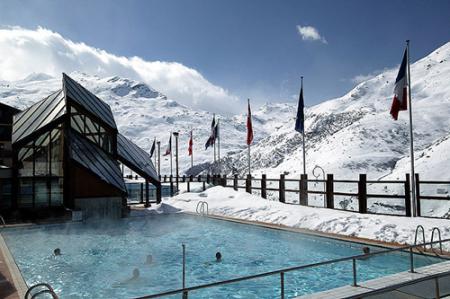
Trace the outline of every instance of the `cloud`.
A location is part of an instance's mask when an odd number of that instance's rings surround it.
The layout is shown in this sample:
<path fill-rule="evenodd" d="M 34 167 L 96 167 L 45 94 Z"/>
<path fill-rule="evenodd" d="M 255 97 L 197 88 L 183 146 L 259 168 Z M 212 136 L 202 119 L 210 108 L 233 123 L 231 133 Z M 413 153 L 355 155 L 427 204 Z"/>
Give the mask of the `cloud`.
<path fill-rule="evenodd" d="M 0 28 L 0 80 L 12 81 L 22 79 L 31 73 L 45 73 L 57 77 L 63 72 L 69 73 L 75 71 L 83 72 L 104 77 L 116 75 L 142 81 L 171 98 L 185 105 L 195 108 L 224 113 L 234 113 L 237 108 L 238 98 L 225 89 L 210 82 L 196 70 L 177 62 L 157 61 L 147 61 L 137 56 L 131 57 L 117 56 L 106 51 L 89 46 L 84 43 L 74 42 L 65 38 L 56 32 L 40 27 L 35 30 L 31 30 L 17 27 Z"/>
<path fill-rule="evenodd" d="M 375 70 L 367 74 L 359 74 L 350 79 L 351 82 L 357 84 L 358 84 L 373 78 L 378 75 L 387 71 L 392 70 L 389 68 L 385 68 L 381 69 Z"/>
<path fill-rule="evenodd" d="M 328 43 L 324 37 L 320 35 L 318 30 L 315 28 L 311 26 L 303 26 L 297 25 L 296 27 L 298 32 L 302 38 L 302 40 L 315 41 L 319 41 L 325 44 L 327 44 Z"/>

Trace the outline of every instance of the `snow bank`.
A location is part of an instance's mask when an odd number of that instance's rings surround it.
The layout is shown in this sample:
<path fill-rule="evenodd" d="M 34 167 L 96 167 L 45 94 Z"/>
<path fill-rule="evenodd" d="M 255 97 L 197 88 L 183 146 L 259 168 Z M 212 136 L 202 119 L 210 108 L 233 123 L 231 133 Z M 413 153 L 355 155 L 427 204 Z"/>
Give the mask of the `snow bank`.
<path fill-rule="evenodd" d="M 260 197 L 241 191 L 234 191 L 233 189 L 217 186 L 200 193 L 184 193 L 172 198 L 165 198 L 162 205 L 166 206 L 165 210 L 178 212 L 182 211 L 195 212 L 198 201 L 207 201 L 209 208 L 209 214 L 223 216 L 282 225 L 295 228 L 299 228 L 322 232 L 369 239 L 386 242 L 405 244 L 413 244 L 416 225 L 421 225 L 425 228 L 426 240 L 430 241 L 432 228 L 437 227 L 441 230 L 443 239 L 450 238 L 450 220 L 422 218 L 409 218 L 396 216 L 368 215 L 322 208 L 318 208 L 284 204 L 276 201 L 265 200 Z M 160 205 L 149 208 L 149 212 L 155 210 L 161 211 Z M 174 208 L 168 210 L 167 205 Z M 450 244 L 447 244 L 446 248 L 450 248 Z"/>

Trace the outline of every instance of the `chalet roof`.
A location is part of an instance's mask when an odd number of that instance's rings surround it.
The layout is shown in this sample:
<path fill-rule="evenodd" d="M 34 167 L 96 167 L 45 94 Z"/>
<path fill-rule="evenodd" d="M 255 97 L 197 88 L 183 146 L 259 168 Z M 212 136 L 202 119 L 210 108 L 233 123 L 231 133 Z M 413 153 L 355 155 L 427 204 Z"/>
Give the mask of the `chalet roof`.
<path fill-rule="evenodd" d="M 105 182 L 116 187 L 126 193 L 126 189 L 121 170 L 120 171 L 119 163 L 99 147 L 83 137 L 72 129 L 71 134 L 71 158 L 93 173 Z"/>
<path fill-rule="evenodd" d="M 34 132 L 53 122 L 64 115 L 66 112 L 66 106 L 62 90 L 58 90 L 42 100 L 36 103 L 27 109 L 13 116 L 12 143 L 17 142 L 30 135 Z"/>
<path fill-rule="evenodd" d="M 63 88 L 65 92 L 65 96 L 78 104 L 88 111 L 96 116 L 104 122 L 113 129 L 117 129 L 117 127 L 110 106 L 104 102 L 96 96 L 74 80 L 64 73 L 63 74 Z"/>
<path fill-rule="evenodd" d="M 131 141 L 121 134 L 118 134 L 117 139 L 117 148 L 118 160 L 141 176 L 154 182 L 159 182 L 158 176 L 149 154 Z"/>

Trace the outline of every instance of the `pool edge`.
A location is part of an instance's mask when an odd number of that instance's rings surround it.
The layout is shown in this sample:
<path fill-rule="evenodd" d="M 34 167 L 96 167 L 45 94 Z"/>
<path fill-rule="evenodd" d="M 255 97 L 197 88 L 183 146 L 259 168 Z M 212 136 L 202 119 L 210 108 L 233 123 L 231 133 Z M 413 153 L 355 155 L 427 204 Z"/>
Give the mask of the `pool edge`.
<path fill-rule="evenodd" d="M 13 284 L 19 297 L 20 298 L 24 298 L 25 294 L 28 289 L 28 287 L 9 249 L 4 239 L 2 234 L 0 232 L 0 250 L 4 257 L 6 266 L 11 276 Z"/>

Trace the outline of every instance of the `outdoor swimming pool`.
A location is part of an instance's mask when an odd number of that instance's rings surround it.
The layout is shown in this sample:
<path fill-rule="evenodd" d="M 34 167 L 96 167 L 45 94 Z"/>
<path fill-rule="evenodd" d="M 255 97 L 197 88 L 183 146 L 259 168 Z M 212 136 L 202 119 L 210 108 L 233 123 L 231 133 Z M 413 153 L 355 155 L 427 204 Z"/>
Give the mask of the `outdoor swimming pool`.
<path fill-rule="evenodd" d="M 191 286 L 283 268 L 360 254 L 363 245 L 296 233 L 183 214 L 172 214 L 130 218 L 108 223 L 79 223 L 8 229 L 3 230 L 2 234 L 28 285 L 48 281 L 62 298 L 130 298 L 180 288 L 182 284 L 182 243 L 186 244 L 187 263 L 186 274 L 186 285 Z M 285 285 L 287 297 L 320 291 L 352 283 L 352 262 L 347 262 L 285 274 Z M 279 276 L 274 276 L 191 292 L 188 298 L 274 298 L 279 296 Z M 365 280 L 409 269 L 409 255 L 396 253 L 358 261 L 358 280 Z M 416 256 L 415 267 L 431 264 L 440 261 L 429 257 Z M 139 268 L 140 276 L 136 281 L 127 282 L 135 268 Z M 217 250 L 223 254 L 223 260 L 219 264 L 214 261 Z M 62 255 L 57 257 L 52 256 L 54 248 L 61 248 Z M 150 253 L 154 259 L 151 265 L 145 265 L 146 258 Z M 168 298 L 181 298 L 177 295 Z M 373 246 L 374 251 L 381 249 Z"/>

